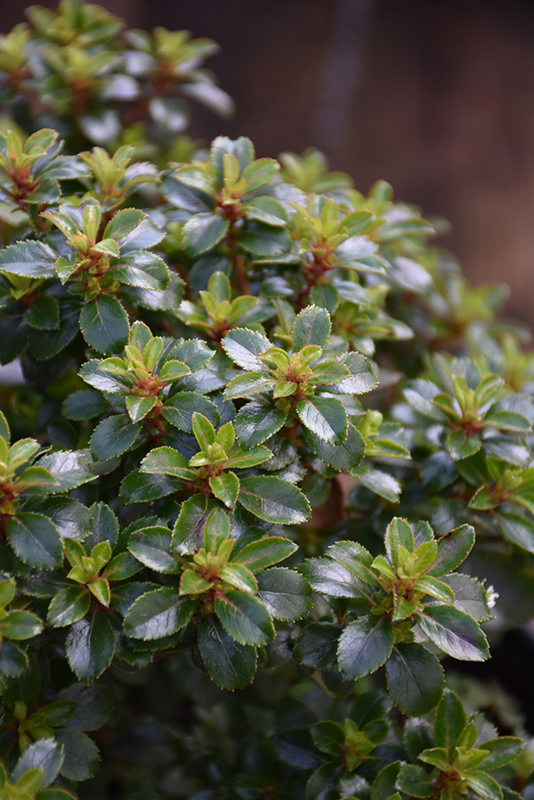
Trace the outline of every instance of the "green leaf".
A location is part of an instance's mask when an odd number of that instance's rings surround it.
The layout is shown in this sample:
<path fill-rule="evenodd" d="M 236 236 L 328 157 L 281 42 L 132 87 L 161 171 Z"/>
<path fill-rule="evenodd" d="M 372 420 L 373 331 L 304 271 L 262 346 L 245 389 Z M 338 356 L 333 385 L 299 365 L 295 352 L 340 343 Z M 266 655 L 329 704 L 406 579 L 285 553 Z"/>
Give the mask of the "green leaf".
<path fill-rule="evenodd" d="M 464 729 L 467 723 L 466 713 L 460 700 L 457 695 L 453 692 L 446 690 L 438 706 L 434 721 L 434 737 L 436 747 L 443 748 L 446 750 L 448 758 L 452 759 L 454 755 L 454 751 L 460 735 Z"/>
<path fill-rule="evenodd" d="M 274 228 L 261 222 L 252 221 L 247 224 L 246 229 L 236 235 L 236 240 L 239 246 L 248 252 L 258 256 L 274 256 L 279 255 L 289 249 L 291 241 L 289 235 L 285 230 L 278 228 Z"/>
<path fill-rule="evenodd" d="M 396 783 L 401 765 L 399 761 L 388 764 L 378 773 L 372 785 L 371 794 L 371 800 L 389 800 L 395 793 L 396 787 Z"/>
<path fill-rule="evenodd" d="M 369 468 L 364 473 L 363 469 L 360 475 L 357 469 L 351 473 L 363 486 L 389 502 L 399 502 L 402 488 L 398 480 L 388 473 L 377 469 Z"/>
<path fill-rule="evenodd" d="M 98 748 L 94 742 L 83 732 L 63 728 L 56 733 L 56 737 L 59 743 L 63 745 L 64 759 L 61 769 L 61 775 L 68 779 L 76 781 L 85 781 L 96 774 L 100 760 Z"/>
<path fill-rule="evenodd" d="M 438 539 L 438 555 L 428 574 L 437 577 L 443 576 L 455 570 L 467 557 L 471 551 L 475 541 L 475 532 L 473 527 L 469 525 L 464 525 L 453 530 L 448 534 Z"/>
<path fill-rule="evenodd" d="M 458 573 L 446 576 L 443 580 L 450 586 L 453 591 L 455 596 L 455 606 L 472 617 L 478 622 L 484 622 L 492 618 L 492 612 L 488 605 L 485 588 L 476 579 L 462 573 Z"/>
<path fill-rule="evenodd" d="M 306 345 L 316 345 L 323 347 L 326 343 L 330 334 L 331 328 L 330 316 L 326 309 L 311 305 L 306 308 L 298 314 L 294 322 L 292 330 L 292 338 L 295 351 L 301 351 Z"/>
<path fill-rule="evenodd" d="M 158 256 L 153 253 L 143 250 L 132 252 L 116 261 L 113 268 L 109 270 L 109 275 L 121 283 L 129 286 L 156 292 L 162 292 L 166 289 L 170 276 L 164 261 Z"/>
<path fill-rule="evenodd" d="M 108 542 L 112 550 L 117 542 L 119 526 L 117 518 L 110 508 L 103 501 L 92 505 L 90 509 L 92 520 L 91 534 L 85 540 L 85 547 L 91 550 L 98 544 L 102 542 Z"/>
<path fill-rule="evenodd" d="M 90 616 L 75 623 L 70 630 L 65 643 L 65 649 L 70 668 L 80 680 L 89 683 L 96 679 L 105 671 L 112 661 L 115 651 L 115 637 L 109 620 L 106 614 L 97 611 Z"/>
<path fill-rule="evenodd" d="M 213 494 L 229 508 L 234 508 L 238 496 L 240 492 L 240 482 L 236 475 L 232 472 L 227 472 L 218 476 L 209 478 L 209 485 Z"/>
<path fill-rule="evenodd" d="M 177 574 L 182 568 L 178 561 L 170 554 L 171 534 L 169 530 L 160 526 L 152 526 L 137 531 L 133 534 L 128 543 L 128 549 L 140 562 L 154 571 L 169 574 Z"/>
<path fill-rule="evenodd" d="M 259 646 L 266 644 L 274 639 L 275 631 L 271 618 L 265 606 L 255 597 L 237 590 L 229 590 L 223 595 L 215 596 L 215 612 L 224 628 L 231 637 L 241 644 Z"/>
<path fill-rule="evenodd" d="M 232 563 L 242 564 L 254 572 L 263 570 L 287 558 L 299 549 L 296 544 L 290 540 L 282 537 L 268 537 L 250 543 L 243 548 L 237 555 L 232 558 Z"/>
<path fill-rule="evenodd" d="M 318 669 L 331 669 L 337 664 L 337 646 L 342 627 L 336 623 L 320 622 L 311 622 L 304 630 L 299 637 L 293 650 L 293 655 L 301 664 Z"/>
<path fill-rule="evenodd" d="M 338 789 L 339 779 L 342 773 L 342 766 L 333 762 L 323 764 L 316 769 L 309 779 L 306 785 L 306 800 L 337 800 L 340 796 Z"/>
<path fill-rule="evenodd" d="M 192 554 L 203 546 L 204 542 L 203 535 L 205 523 L 211 509 L 207 499 L 204 495 L 196 494 L 184 501 L 181 507 L 180 513 L 174 527 L 172 536 L 171 549 L 172 552 L 182 555 Z"/>
<path fill-rule="evenodd" d="M 154 407 L 158 401 L 158 397 L 145 397 L 133 395 L 126 397 L 126 407 L 131 420 L 133 424 L 140 422 Z"/>
<path fill-rule="evenodd" d="M 496 780 L 484 772 L 470 772 L 465 777 L 466 783 L 473 792 L 484 800 L 502 800 L 503 795 L 500 787 Z"/>
<path fill-rule="evenodd" d="M 292 621 L 303 618 L 311 609 L 313 605 L 311 598 L 311 590 L 306 580 L 297 572 L 282 567 L 275 567 L 262 572 L 258 577 L 258 598 L 265 606 L 272 617 L 281 620 Z"/>
<path fill-rule="evenodd" d="M 339 446 L 332 444 L 313 434 L 306 427 L 304 430 L 304 437 L 308 445 L 317 456 L 323 461 L 338 470 L 348 472 L 358 467 L 364 454 L 365 446 L 363 438 L 358 430 L 349 422 L 347 430 L 347 437 Z M 239 413 L 236 419 L 236 431 L 237 433 Z"/>
<path fill-rule="evenodd" d="M 107 225 L 104 232 L 104 238 L 111 238 L 119 241 L 123 238 L 131 233 L 136 229 L 143 219 L 146 219 L 146 214 L 138 209 L 130 208 L 120 210 L 114 214 L 110 221 Z"/>
<path fill-rule="evenodd" d="M 57 255 L 46 243 L 34 241 L 22 241 L 3 249 L 0 253 L 0 271 L 29 278 L 56 278 L 55 263 Z"/>
<path fill-rule="evenodd" d="M 28 660 L 26 655 L 20 648 L 8 641 L 4 640 L 0 645 L 0 674 L 9 677 L 18 677 L 28 669 Z"/>
<path fill-rule="evenodd" d="M 186 597 L 181 597 L 177 590 L 167 586 L 144 594 L 136 600 L 130 608 L 124 619 L 124 630 L 127 636 L 138 639 L 149 640 L 158 639 L 173 634 L 185 626 L 191 618 L 195 605 Z"/>
<path fill-rule="evenodd" d="M 39 295 L 32 303 L 25 314 L 25 320 L 29 326 L 38 330 L 51 330 L 59 328 L 60 321 L 59 304 L 57 298 L 46 295 Z"/>
<path fill-rule="evenodd" d="M 239 497 L 239 502 L 249 511 L 261 519 L 274 523 L 289 524 L 298 524 L 308 519 L 310 515 L 309 503 L 303 493 L 295 486 L 277 477 L 265 476 L 243 478 L 241 482 Z"/>
<path fill-rule="evenodd" d="M 435 788 L 430 779 L 430 777 L 423 767 L 416 765 L 406 765 L 401 768 L 396 785 L 399 790 L 406 793 L 408 796 L 418 798 L 427 798 L 434 794 Z"/>
<path fill-rule="evenodd" d="M 285 227 L 288 221 L 287 213 L 282 205 L 278 201 L 271 197 L 265 195 L 254 198 L 246 203 L 243 207 L 243 212 L 247 218 L 257 220 L 271 226 L 278 227 Z"/>
<path fill-rule="evenodd" d="M 135 443 L 140 430 L 140 423 L 133 424 L 129 416 L 120 414 L 108 417 L 100 422 L 92 434 L 90 441 L 91 451 L 94 457 L 99 460 L 106 460 L 121 455 Z"/>
<path fill-rule="evenodd" d="M 52 522 L 44 516 L 29 512 L 21 512 L 15 517 L 9 518 L 7 524 L 7 536 L 13 550 L 22 561 L 30 566 L 51 569 L 60 566 L 63 556 L 63 545 L 58 530 Z"/>
<path fill-rule="evenodd" d="M 232 691 L 244 688 L 253 680 L 256 666 L 256 649 L 249 645 L 241 645 L 229 636 L 217 619 L 210 617 L 206 617 L 200 620 L 198 631 L 198 643 L 202 659 L 211 677 L 220 688 Z"/>
<path fill-rule="evenodd" d="M 6 617 L 0 619 L 0 636 L 16 640 L 23 640 L 31 638 L 40 634 L 43 628 L 41 620 L 31 612 L 14 610 L 8 613 Z"/>
<path fill-rule="evenodd" d="M 305 398 L 298 401 L 296 407 L 297 413 L 303 425 L 321 439 L 334 445 L 340 445 L 347 438 L 348 422 L 346 410 L 342 403 L 338 399 L 315 396 Z"/>
<path fill-rule="evenodd" d="M 489 753 L 479 766 L 483 771 L 498 769 L 508 764 L 521 753 L 525 746 L 525 744 L 521 739 L 510 736 L 502 736 L 497 738 L 486 741 L 479 745 L 483 749 L 489 751 Z"/>
<path fill-rule="evenodd" d="M 338 661 L 340 672 L 344 679 L 349 680 L 358 679 L 375 671 L 386 662 L 391 652 L 394 640 L 393 629 L 389 620 L 367 615 L 357 619 L 346 627 L 340 638 L 338 648 Z"/>
<path fill-rule="evenodd" d="M 411 716 L 420 716 L 427 713 L 438 704 L 443 694 L 444 680 L 443 669 L 435 657 L 420 644 L 412 643 L 399 643 L 394 646 L 386 667 L 386 673 L 388 690 L 395 705 L 405 714 Z"/>
<path fill-rule="evenodd" d="M 480 436 L 467 433 L 463 431 L 450 431 L 447 441 L 447 447 L 452 460 L 457 461 L 462 460 L 471 456 L 478 452 L 482 446 Z"/>
<path fill-rule="evenodd" d="M 193 413 L 197 412 L 207 418 L 214 426 L 218 426 L 220 420 L 220 416 L 216 406 L 211 400 L 196 392 L 183 391 L 173 394 L 170 398 L 165 401 L 165 405 L 162 408 L 162 416 L 172 425 L 180 430 L 190 433 L 192 432 L 192 419 Z"/>
<path fill-rule="evenodd" d="M 276 381 L 268 375 L 249 373 L 245 373 L 237 376 L 230 381 L 225 390 L 224 395 L 225 400 L 230 400 L 240 398 L 246 398 L 266 392 L 272 393 L 276 386 Z M 287 417 L 287 413 L 279 412 L 279 418 L 281 418 L 283 423 Z"/>
<path fill-rule="evenodd" d="M 195 480 L 197 477 L 197 473 L 194 469 L 190 468 L 187 460 L 176 449 L 166 446 L 153 449 L 143 460 L 141 464 L 141 472 L 144 473 L 169 475 L 180 478 L 184 480 Z"/>
<path fill-rule="evenodd" d="M 235 588 L 239 590 L 253 594 L 256 594 L 258 586 L 255 578 L 253 574 L 248 568 L 236 563 L 229 563 L 222 568 L 219 574 L 221 579 Z"/>
<path fill-rule="evenodd" d="M 80 328 L 87 343 L 96 350 L 105 354 L 116 353 L 121 351 L 127 341 L 129 330 L 128 316 L 117 298 L 103 294 L 83 306 L 80 316 Z"/>
<path fill-rule="evenodd" d="M 51 738 L 43 738 L 30 745 L 19 759 L 13 771 L 12 777 L 14 781 L 18 781 L 26 772 L 36 769 L 41 769 L 43 773 L 42 787 L 44 788 L 50 785 L 56 778 L 61 768 L 64 756 L 62 745 L 58 742 Z"/>
<path fill-rule="evenodd" d="M 64 417 L 71 420 L 81 420 L 90 419 L 101 415 L 108 409 L 109 405 L 103 396 L 98 391 L 90 390 L 82 390 L 71 393 L 64 401 L 62 407 L 62 412 Z"/>
<path fill-rule="evenodd" d="M 48 624 L 53 627 L 61 627 L 73 624 L 83 618 L 89 610 L 91 603 L 91 595 L 84 586 L 76 586 L 64 589 L 55 596 L 49 606 L 47 620 Z"/>
<path fill-rule="evenodd" d="M 504 538 L 516 545 L 527 552 L 534 553 L 534 523 L 526 517 L 516 514 L 500 514 L 497 516 L 499 527 Z"/>
<path fill-rule="evenodd" d="M 87 732 L 100 729 L 109 719 L 114 711 L 113 697 L 109 688 L 100 683 L 93 684 L 89 686 L 82 683 L 75 683 L 63 689 L 58 694 L 59 700 L 74 703 L 74 713 L 66 724 L 68 728 Z"/>
<path fill-rule="evenodd" d="M 258 332 L 245 328 L 236 328 L 228 333 L 222 341 L 222 345 L 229 358 L 244 369 L 254 372 L 261 372 L 266 373 L 268 370 L 264 362 L 256 357 L 272 346 L 266 336 Z"/>
<path fill-rule="evenodd" d="M 252 162 L 246 166 L 242 173 L 242 177 L 247 182 L 247 193 L 255 191 L 266 184 L 270 182 L 280 169 L 280 165 L 276 160 L 268 158 L 262 158 Z"/>
<path fill-rule="evenodd" d="M 489 657 L 488 645 L 484 634 L 476 622 L 465 613 L 449 606 L 426 606 L 424 612 L 416 614 L 416 619 L 423 633 L 441 650 L 459 660 L 484 661 Z"/>
<path fill-rule="evenodd" d="M 229 224 L 227 219 L 222 216 L 210 213 L 195 213 L 183 226 L 181 234 L 183 247 L 187 254 L 191 256 L 197 256 L 210 250 L 216 246 L 223 238 L 227 233 Z"/>
<path fill-rule="evenodd" d="M 93 481 L 98 477 L 93 471 L 86 451 L 79 450 L 77 451 L 56 451 L 45 455 L 36 462 L 36 466 L 47 469 L 54 477 L 58 481 L 59 485 L 55 491 L 63 492 L 68 491 L 88 482 Z"/>
<path fill-rule="evenodd" d="M 313 590 L 321 594 L 333 597 L 361 598 L 370 595 L 368 587 L 356 578 L 347 567 L 330 559 L 324 558 L 313 558 L 305 560 L 298 568 L 310 584 Z"/>
<path fill-rule="evenodd" d="M 256 447 L 264 442 L 280 430 L 287 417 L 287 412 L 283 411 L 275 406 L 272 400 L 257 396 L 252 402 L 246 404 L 238 413 L 234 421 L 236 436 L 244 447 Z"/>

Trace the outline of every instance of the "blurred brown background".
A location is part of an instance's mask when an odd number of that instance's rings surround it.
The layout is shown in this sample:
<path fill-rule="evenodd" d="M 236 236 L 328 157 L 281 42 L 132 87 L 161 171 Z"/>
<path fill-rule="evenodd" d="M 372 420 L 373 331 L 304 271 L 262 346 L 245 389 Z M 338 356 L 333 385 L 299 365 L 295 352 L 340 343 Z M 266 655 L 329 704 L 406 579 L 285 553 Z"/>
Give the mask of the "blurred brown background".
<path fill-rule="evenodd" d="M 525 321 L 534 324 L 534 0 L 260 0 L 101 0 L 102 5 L 125 18 L 131 26 L 149 28 L 160 25 L 214 38 L 223 50 L 208 63 L 219 77 L 220 83 L 237 101 L 237 114 L 227 122 L 197 111 L 192 134 L 206 140 L 220 133 L 251 136 L 260 155 L 274 155 L 283 150 L 300 151 L 313 144 L 326 152 L 333 168 L 349 171 L 364 192 L 379 177 L 394 184 L 396 196 L 449 219 L 454 227 L 443 243 L 457 253 L 469 278 L 475 282 L 507 281 L 513 288 L 508 310 Z M 23 3 L 0 0 L 2 31 L 23 20 Z M 55 8 L 55 0 L 42 3 Z"/>

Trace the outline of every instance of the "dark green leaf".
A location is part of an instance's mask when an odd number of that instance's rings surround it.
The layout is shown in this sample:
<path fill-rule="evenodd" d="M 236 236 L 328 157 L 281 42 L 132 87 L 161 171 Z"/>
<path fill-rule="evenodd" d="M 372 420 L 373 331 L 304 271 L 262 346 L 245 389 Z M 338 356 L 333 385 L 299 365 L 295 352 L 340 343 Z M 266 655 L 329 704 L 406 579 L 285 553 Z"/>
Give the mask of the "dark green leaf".
<path fill-rule="evenodd" d="M 291 241 L 289 235 L 286 231 L 279 228 L 274 228 L 261 222 L 252 221 L 248 223 L 245 230 L 237 234 L 236 240 L 240 247 L 253 255 L 264 256 L 274 256 L 282 253 L 289 248 Z"/>
<path fill-rule="evenodd" d="M 338 648 L 338 662 L 341 675 L 347 680 L 357 679 L 375 671 L 384 664 L 390 655 L 394 639 L 392 626 L 389 620 L 370 615 L 359 618 L 347 626 L 340 637 Z"/>
<path fill-rule="evenodd" d="M 482 742 L 479 746 L 483 749 L 489 751 L 489 754 L 479 766 L 484 771 L 498 769 L 509 763 L 521 753 L 526 744 L 519 738 L 508 736 L 500 736 L 502 737 Z"/>
<path fill-rule="evenodd" d="M 237 414 L 234 423 L 237 438 L 244 447 L 251 448 L 260 445 L 276 433 L 283 425 L 287 417 L 287 413 L 277 408 L 271 399 L 259 397 L 243 406 Z"/>
<path fill-rule="evenodd" d="M 13 780 L 17 781 L 27 772 L 33 769 L 43 769 L 43 778 L 42 787 L 44 788 L 50 785 L 56 778 L 61 768 L 64 758 L 62 745 L 58 742 L 51 738 L 43 738 L 34 743 L 29 746 L 18 760 L 13 772 Z"/>
<path fill-rule="evenodd" d="M 108 618 L 103 612 L 96 612 L 89 617 L 76 622 L 70 630 L 66 640 L 65 647 L 67 659 L 72 670 L 80 680 L 89 683 L 96 679 L 105 671 L 112 661 L 115 650 L 115 637 Z"/>
<path fill-rule="evenodd" d="M 527 552 L 534 553 L 534 524 L 532 520 L 518 514 L 507 514 L 498 514 L 499 528 L 506 539 Z"/>
<path fill-rule="evenodd" d="M 49 625 L 53 627 L 60 627 L 72 624 L 83 618 L 89 610 L 91 603 L 91 594 L 84 586 L 76 586 L 66 588 L 54 597 L 49 607 L 47 620 Z"/>
<path fill-rule="evenodd" d="M 100 758 L 98 749 L 94 742 L 83 732 L 76 730 L 70 730 L 65 728 L 57 732 L 56 737 L 59 743 L 63 745 L 64 759 L 61 769 L 61 775 L 71 780 L 80 781 L 84 781 L 96 774 Z"/>
<path fill-rule="evenodd" d="M 33 328 L 40 330 L 58 329 L 60 321 L 59 306 L 57 298 L 46 295 L 41 295 L 36 298 L 26 312 L 25 317 L 26 322 Z"/>
<path fill-rule="evenodd" d="M 331 669 L 336 665 L 338 640 L 342 630 L 341 626 L 335 623 L 321 622 L 313 622 L 304 629 L 296 643 L 293 652 L 294 657 L 301 663 L 307 666 L 322 670 Z"/>
<path fill-rule="evenodd" d="M 220 687 L 231 691 L 244 688 L 253 680 L 256 666 L 256 648 L 249 645 L 241 645 L 229 636 L 217 619 L 213 617 L 205 617 L 200 622 L 198 629 L 198 643 L 202 659 L 211 677 Z"/>
<path fill-rule="evenodd" d="M 220 416 L 216 406 L 211 400 L 196 392 L 178 392 L 170 397 L 165 403 L 162 409 L 162 416 L 172 425 L 180 430 L 190 433 L 192 432 L 192 416 L 196 411 L 204 416 L 216 427 L 220 424 Z"/>
<path fill-rule="evenodd" d="M 232 472 L 227 472 L 217 476 L 209 478 L 209 485 L 213 494 L 229 508 L 233 509 L 240 491 L 240 482 L 236 475 Z"/>
<path fill-rule="evenodd" d="M 165 587 L 144 594 L 136 600 L 130 608 L 124 620 L 124 630 L 126 635 L 138 639 L 149 640 L 158 639 L 172 634 L 184 627 L 192 616 L 194 605 L 188 598 L 180 596 L 178 591 L 169 587 Z"/>
<path fill-rule="evenodd" d="M 435 790 L 429 776 L 422 766 L 416 765 L 407 765 L 401 768 L 396 784 L 397 788 L 404 792 L 409 796 L 419 798 L 426 798 L 431 796 Z"/>
<path fill-rule="evenodd" d="M 285 568 L 275 567 L 262 572 L 258 577 L 258 597 L 265 606 L 273 618 L 290 621 L 301 619 L 312 609 L 311 591 L 307 581 L 298 573 Z"/>
<path fill-rule="evenodd" d="M 254 372 L 268 372 L 266 365 L 257 356 L 266 351 L 272 345 L 266 336 L 256 331 L 244 328 L 239 328 L 231 330 L 223 340 L 222 345 L 229 358 L 244 369 Z"/>
<path fill-rule="evenodd" d="M 264 645 L 273 640 L 275 634 L 274 627 L 270 616 L 265 606 L 255 597 L 238 590 L 229 590 L 223 595 L 215 596 L 215 611 L 224 628 L 231 637 L 241 644 L 259 646 Z"/>
<path fill-rule="evenodd" d="M 402 712 L 410 716 L 419 716 L 429 712 L 439 701 L 443 695 L 444 680 L 443 669 L 435 657 L 420 644 L 410 643 L 399 643 L 394 646 L 386 667 L 388 690 L 394 702 Z"/>
<path fill-rule="evenodd" d="M 348 426 L 346 439 L 338 446 L 325 441 L 312 433 L 306 428 L 304 430 L 304 436 L 308 445 L 317 456 L 326 463 L 341 471 L 349 471 L 358 468 L 364 453 L 365 447 L 363 438 L 358 430 L 349 422 Z M 239 414 L 236 420 L 236 433 L 237 431 L 237 425 Z"/>
<path fill-rule="evenodd" d="M 90 419 L 102 414 L 108 409 L 109 405 L 103 396 L 98 391 L 90 390 L 81 390 L 72 393 L 64 401 L 62 407 L 62 413 L 67 419 L 76 420 Z"/>
<path fill-rule="evenodd" d="M 232 558 L 232 563 L 237 563 L 242 564 L 252 571 L 258 571 L 263 570 L 287 558 L 298 549 L 297 545 L 290 540 L 282 537 L 267 537 L 251 543 L 245 546 L 236 556 Z"/>
<path fill-rule="evenodd" d="M 361 583 L 347 567 L 330 559 L 324 558 L 312 558 L 305 561 L 299 566 L 299 570 L 310 584 L 313 590 L 319 593 L 334 597 L 360 598 L 370 595 L 368 587 Z"/>
<path fill-rule="evenodd" d="M 43 626 L 41 620 L 31 612 L 15 610 L 8 613 L 6 617 L 0 619 L 0 636 L 16 640 L 23 640 L 31 638 L 41 633 Z"/>
<path fill-rule="evenodd" d="M 17 556 L 25 563 L 31 566 L 49 569 L 60 566 L 63 555 L 63 547 L 60 535 L 54 524 L 43 515 L 27 512 L 20 513 L 15 517 L 9 518 L 7 524 L 7 536 L 12 547 Z"/>
<path fill-rule="evenodd" d="M 37 465 L 46 469 L 50 472 L 59 483 L 58 491 L 68 491 L 88 482 L 95 480 L 97 476 L 92 470 L 90 460 L 86 451 L 79 450 L 77 451 L 56 451 L 45 455 L 36 462 Z"/>
<path fill-rule="evenodd" d="M 239 501 L 246 509 L 260 518 L 272 523 L 295 524 L 303 522 L 310 517 L 310 508 L 307 499 L 298 488 L 277 477 L 265 476 L 242 478 L 239 496 Z"/>
<path fill-rule="evenodd" d="M 454 755 L 454 750 L 459 737 L 465 727 L 467 722 L 466 715 L 462 704 L 457 695 L 453 692 L 446 690 L 438 706 L 434 721 L 434 737 L 436 747 L 444 748 L 447 752 L 448 757 L 452 759 Z"/>
<path fill-rule="evenodd" d="M 306 308 L 298 314 L 293 325 L 292 332 L 293 345 L 295 351 L 299 351 L 308 345 L 316 345 L 323 347 L 326 343 L 331 330 L 330 314 L 323 308 L 312 305 Z"/>
<path fill-rule="evenodd" d="M 473 527 L 469 525 L 464 525 L 455 529 L 445 536 L 438 538 L 438 555 L 436 561 L 428 572 L 429 575 L 440 577 L 454 571 L 468 556 L 475 542 L 475 533 Z"/>
<path fill-rule="evenodd" d="M 80 327 L 84 337 L 88 344 L 98 351 L 106 354 L 119 352 L 126 343 L 128 337 L 129 327 L 127 315 L 119 301 L 114 297 L 103 294 L 83 306 L 80 316 Z"/>
<path fill-rule="evenodd" d="M 141 563 L 158 572 L 173 574 L 178 573 L 182 568 L 178 561 L 170 554 L 171 532 L 167 529 L 162 527 L 155 526 L 142 529 L 133 534 L 128 544 L 129 550 Z"/>
<path fill-rule="evenodd" d="M 28 664 L 28 660 L 26 654 L 18 647 L 12 643 L 4 640 L 0 645 L 0 673 L 7 677 L 17 677 L 27 670 Z"/>
<path fill-rule="evenodd" d="M 447 606 L 426 606 L 424 613 L 417 613 L 416 618 L 421 629 L 434 644 L 449 655 L 460 660 L 485 661 L 489 656 L 488 645 L 484 634 L 476 622 L 466 614 L 458 609 Z"/>
<path fill-rule="evenodd" d="M 226 234 L 228 230 L 229 221 L 222 216 L 210 213 L 197 213 L 187 221 L 182 229 L 182 243 L 184 248 L 188 255 L 193 256 L 199 255 L 210 250 L 218 244 Z"/>
<path fill-rule="evenodd" d="M 96 459 L 105 460 L 121 455 L 135 443 L 140 430 L 140 423 L 133 424 L 129 416 L 120 414 L 108 417 L 100 422 L 94 431 L 90 441 L 91 451 Z"/>
<path fill-rule="evenodd" d="M 31 278 L 48 278 L 57 277 L 54 266 L 58 255 L 46 243 L 34 241 L 22 241 L 4 249 L 0 254 L 0 271 Z"/>
<path fill-rule="evenodd" d="M 347 436 L 348 420 L 346 411 L 341 401 L 335 398 L 328 398 L 316 396 L 298 400 L 296 407 L 297 413 L 303 425 L 319 438 L 333 445 L 341 445 Z"/>

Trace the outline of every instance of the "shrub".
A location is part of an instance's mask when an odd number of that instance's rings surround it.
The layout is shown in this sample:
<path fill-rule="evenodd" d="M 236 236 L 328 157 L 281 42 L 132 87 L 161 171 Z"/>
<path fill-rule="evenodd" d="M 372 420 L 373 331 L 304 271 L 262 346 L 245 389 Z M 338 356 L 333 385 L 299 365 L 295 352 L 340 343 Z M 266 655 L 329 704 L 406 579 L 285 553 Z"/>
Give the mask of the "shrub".
<path fill-rule="evenodd" d="M 182 94 L 227 112 L 230 101 L 199 65 L 214 45 L 183 33 L 127 31 L 103 9 L 64 0 L 56 13 L 35 6 L 27 12 L 31 27 L 19 26 L 0 42 L 4 131 L 0 138 L 0 360 L 20 359 L 25 385 L 3 387 L 0 421 L 0 631 L 2 796 L 14 800 L 85 798 L 306 798 L 310 800 L 415 798 L 513 800 L 529 781 L 533 759 L 523 748 L 521 721 L 503 713 L 498 701 L 456 670 L 455 661 L 486 661 L 490 639 L 531 615 L 534 541 L 533 364 L 526 330 L 494 317 L 506 294 L 502 287 L 470 287 L 451 256 L 428 243 L 439 228 L 406 204 L 394 202 L 390 186 L 379 181 L 365 197 L 315 151 L 257 159 L 250 139 L 218 137 L 207 152 L 180 135 L 186 122 Z"/>

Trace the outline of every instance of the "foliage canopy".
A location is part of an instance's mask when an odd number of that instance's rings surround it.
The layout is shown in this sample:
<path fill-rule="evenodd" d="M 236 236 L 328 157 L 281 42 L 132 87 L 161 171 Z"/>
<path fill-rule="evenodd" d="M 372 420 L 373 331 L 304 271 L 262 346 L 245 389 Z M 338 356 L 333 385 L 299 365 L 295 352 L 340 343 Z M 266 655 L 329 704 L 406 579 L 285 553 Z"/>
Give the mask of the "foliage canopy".
<path fill-rule="evenodd" d="M 529 784 L 533 764 L 519 719 L 505 718 L 477 685 L 460 676 L 454 661 L 486 661 L 493 636 L 532 617 L 534 610 L 533 362 L 527 330 L 495 317 L 506 294 L 502 287 L 471 287 L 450 255 L 429 243 L 437 228 L 379 181 L 365 197 L 344 174 L 331 173 L 319 152 L 258 159 L 250 139 L 218 137 L 207 151 L 183 135 L 192 99 L 227 114 L 232 103 L 201 64 L 216 46 L 183 33 L 128 31 L 101 7 L 63 0 L 57 12 L 33 6 L 25 24 L 0 39 L 0 363 L 20 359 L 25 385 L 1 387 L 0 440 L 0 791 L 7 800 L 62 800 L 94 797 L 309 800 L 403 800 L 407 798 L 513 800 Z"/>

